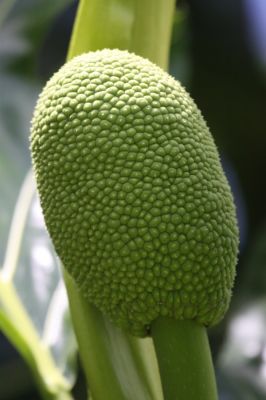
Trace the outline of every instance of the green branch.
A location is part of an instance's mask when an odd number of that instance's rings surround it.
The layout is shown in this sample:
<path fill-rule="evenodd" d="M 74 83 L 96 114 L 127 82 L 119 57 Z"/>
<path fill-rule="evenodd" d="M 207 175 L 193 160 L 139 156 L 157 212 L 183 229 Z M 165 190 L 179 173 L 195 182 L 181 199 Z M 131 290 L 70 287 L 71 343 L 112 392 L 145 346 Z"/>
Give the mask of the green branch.
<path fill-rule="evenodd" d="M 166 318 L 158 318 L 152 325 L 152 334 L 158 359 L 165 398 L 165 400 L 217 400 L 217 395 L 214 372 L 208 340 L 205 327 L 198 324 L 193 321 L 186 320 L 182 321 Z"/>

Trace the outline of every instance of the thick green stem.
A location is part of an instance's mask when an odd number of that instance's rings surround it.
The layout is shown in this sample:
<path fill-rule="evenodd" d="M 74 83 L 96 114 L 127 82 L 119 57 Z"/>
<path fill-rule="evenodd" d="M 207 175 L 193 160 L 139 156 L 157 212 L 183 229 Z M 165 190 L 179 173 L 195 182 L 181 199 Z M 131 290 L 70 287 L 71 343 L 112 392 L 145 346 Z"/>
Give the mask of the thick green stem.
<path fill-rule="evenodd" d="M 89 386 L 91 394 L 94 400 L 162 400 L 162 390 L 160 384 L 159 372 L 157 368 L 156 359 L 153 346 L 151 339 L 138 339 L 124 332 L 120 329 L 116 327 L 105 318 L 100 311 L 85 300 L 70 277 L 65 270 L 64 277 L 70 301 L 70 306 L 72 318 L 77 338 L 80 348 L 80 355 L 84 370 Z"/>
<path fill-rule="evenodd" d="M 128 50 L 149 59 L 166 70 L 167 69 L 175 2 L 175 0 L 81 0 L 79 6 L 76 18 L 69 48 L 68 59 L 85 52 L 98 50 L 105 48 L 116 48 Z"/>
<path fill-rule="evenodd" d="M 165 400 L 217 400 L 217 395 L 214 372 L 206 329 L 193 321 L 179 321 L 167 318 L 158 318 L 152 325 L 152 334 L 158 359 Z"/>

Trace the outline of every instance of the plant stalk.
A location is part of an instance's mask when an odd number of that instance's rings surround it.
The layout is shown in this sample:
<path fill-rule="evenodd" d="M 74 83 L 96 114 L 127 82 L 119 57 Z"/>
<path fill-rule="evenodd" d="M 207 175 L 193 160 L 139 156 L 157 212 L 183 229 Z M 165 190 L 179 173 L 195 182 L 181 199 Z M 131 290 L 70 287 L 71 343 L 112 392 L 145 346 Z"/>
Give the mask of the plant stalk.
<path fill-rule="evenodd" d="M 116 48 L 133 52 L 150 60 L 166 70 L 168 66 L 168 60 L 175 5 L 175 0 L 80 0 L 72 34 L 67 58 L 68 60 L 80 54 L 90 51 L 94 51 L 105 48 Z"/>
<path fill-rule="evenodd" d="M 112 324 L 96 307 L 86 301 L 86 300 L 79 291 L 73 280 L 65 270 L 64 277 L 70 301 L 70 308 L 73 322 L 77 338 L 80 348 L 80 355 L 86 378 L 88 382 L 90 393 L 95 400 L 101 400 L 105 399 L 112 400 L 163 400 L 159 374 L 153 344 L 151 338 L 143 339 L 138 339 L 126 333 Z"/>
<path fill-rule="evenodd" d="M 215 377 L 206 329 L 202 326 L 193 321 L 185 320 L 184 321 L 161 317 L 154 321 L 151 328 L 152 335 L 158 360 L 164 395 L 164 400 L 217 400 L 217 395 Z"/>

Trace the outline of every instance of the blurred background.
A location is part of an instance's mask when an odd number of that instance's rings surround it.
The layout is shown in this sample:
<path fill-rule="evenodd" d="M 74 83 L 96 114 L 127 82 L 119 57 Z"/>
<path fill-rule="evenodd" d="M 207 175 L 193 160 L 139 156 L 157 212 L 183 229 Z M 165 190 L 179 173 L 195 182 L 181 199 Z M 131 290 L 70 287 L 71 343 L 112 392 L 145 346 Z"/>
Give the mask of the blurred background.
<path fill-rule="evenodd" d="M 237 276 L 231 308 L 224 321 L 217 327 L 209 332 L 218 381 L 220 400 L 247 400 L 266 399 L 266 186 L 264 177 L 266 173 L 266 0 L 179 0 L 177 6 L 172 41 L 170 63 L 170 73 L 182 82 L 192 95 L 206 119 L 217 144 L 226 174 L 232 187 L 237 208 L 241 239 Z M 0 0 L 0 223 L 0 259 L 2 264 L 4 260 L 10 227 L 21 186 L 30 167 L 29 142 L 29 130 L 32 111 L 39 92 L 46 81 L 64 62 L 78 1 L 68 0 Z M 43 329 L 45 316 L 49 307 L 48 299 L 58 283 L 56 260 L 46 233 L 37 200 L 33 195 L 22 242 L 15 282 L 26 307 L 39 331 Z M 39 399 L 27 366 L 0 332 L 0 400 Z M 60 345 L 73 349 L 74 339 L 60 333 Z M 75 387 L 78 398 L 84 398 L 81 372 Z M 28 275 L 26 288 L 21 271 L 25 271 Z M 72 368 L 67 373 L 74 379 Z M 41 272 L 36 273 L 38 264 Z"/>

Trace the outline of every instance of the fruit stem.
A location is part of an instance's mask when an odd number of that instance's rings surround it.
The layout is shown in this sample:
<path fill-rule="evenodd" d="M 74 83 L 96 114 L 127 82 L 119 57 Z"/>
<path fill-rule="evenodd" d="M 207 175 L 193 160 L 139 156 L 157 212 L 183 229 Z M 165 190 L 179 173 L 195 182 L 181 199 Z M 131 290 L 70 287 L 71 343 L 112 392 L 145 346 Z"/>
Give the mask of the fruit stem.
<path fill-rule="evenodd" d="M 217 393 L 214 370 L 206 331 L 205 327 L 202 326 L 193 321 L 185 320 L 181 321 L 163 317 L 160 317 L 152 323 L 151 330 L 159 366 L 165 400 L 217 400 Z"/>
<path fill-rule="evenodd" d="M 72 319 L 80 349 L 80 355 L 86 378 L 89 384 L 90 393 L 93 399 L 124 400 L 152 400 L 162 400 L 163 397 L 153 344 L 151 338 L 139 339 L 134 337 L 113 325 L 96 307 L 91 304 L 82 296 L 73 280 L 68 273 L 64 270 L 64 277 L 70 301 L 70 308 Z"/>
<path fill-rule="evenodd" d="M 133 52 L 150 60 L 166 70 L 168 66 L 168 60 L 175 4 L 175 0 L 80 0 L 69 48 L 68 59 L 88 51 L 94 51 L 105 48 L 116 48 Z"/>

